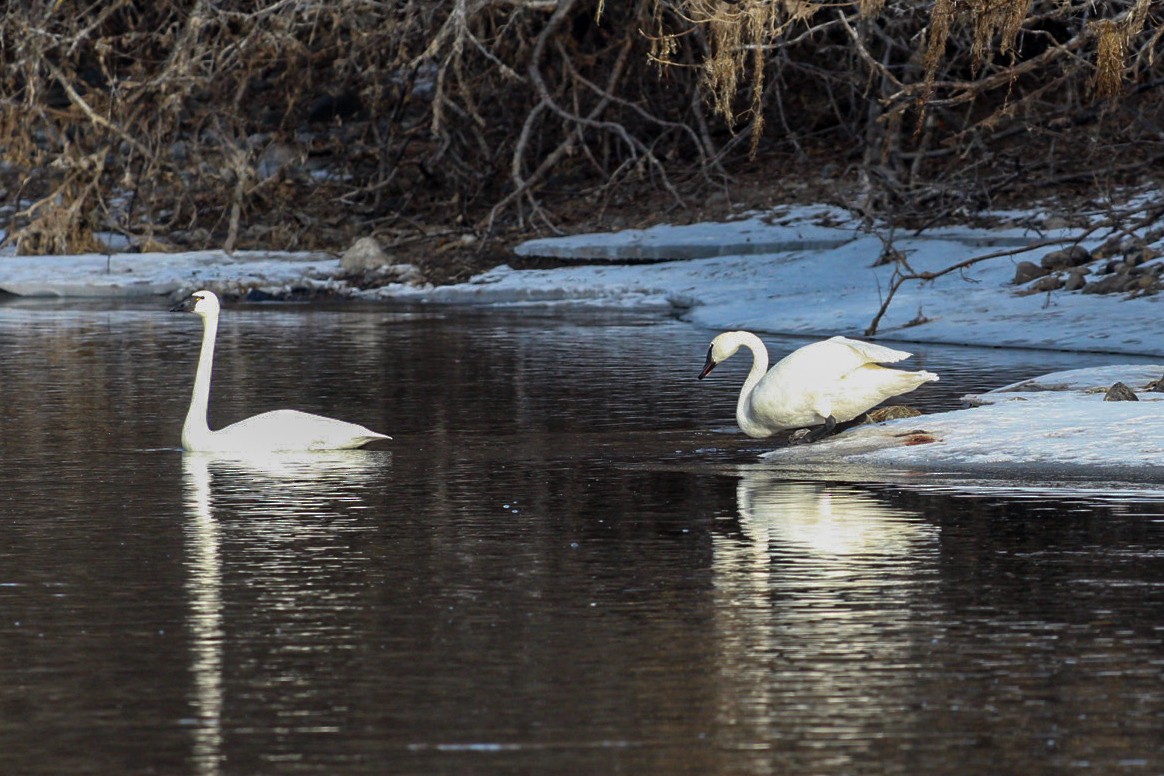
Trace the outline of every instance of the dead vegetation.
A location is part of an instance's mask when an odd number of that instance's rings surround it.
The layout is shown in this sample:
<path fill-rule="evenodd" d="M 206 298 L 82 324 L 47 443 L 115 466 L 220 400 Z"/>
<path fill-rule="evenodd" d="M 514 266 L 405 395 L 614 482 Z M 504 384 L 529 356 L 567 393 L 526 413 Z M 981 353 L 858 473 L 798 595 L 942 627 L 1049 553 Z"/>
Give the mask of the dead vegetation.
<path fill-rule="evenodd" d="M 1147 0 L 1095 3 L 1076 0 L 870 0 L 832 5 L 795 0 L 643 0 L 619 4 L 580 0 L 109 0 L 35 0 L 7 5 L 0 19 L 4 219 L 10 240 L 24 253 L 93 250 L 96 232 L 117 232 L 141 250 L 168 246 L 342 250 L 355 238 L 373 232 L 394 252 L 419 254 L 429 274 L 456 278 L 514 234 L 616 225 L 687 213 L 750 196 L 772 198 L 821 197 L 878 220 L 918 228 L 1015 201 L 1058 194 L 1081 198 L 1142 181 L 1164 152 L 1160 10 Z"/>

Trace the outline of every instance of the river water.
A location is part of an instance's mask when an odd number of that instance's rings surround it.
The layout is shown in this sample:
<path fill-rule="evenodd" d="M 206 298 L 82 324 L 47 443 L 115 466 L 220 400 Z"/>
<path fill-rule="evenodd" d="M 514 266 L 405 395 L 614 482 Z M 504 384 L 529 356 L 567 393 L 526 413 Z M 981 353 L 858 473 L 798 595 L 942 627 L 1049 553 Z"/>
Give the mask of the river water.
<path fill-rule="evenodd" d="M 743 438 L 733 428 L 734 398 L 747 365 L 740 356 L 696 382 L 711 334 L 682 322 L 638 315 L 274 305 L 230 308 L 223 315 L 211 408 L 212 427 L 277 406 L 322 412 L 393 434 L 394 440 L 362 452 L 241 462 L 177 450 L 201 329 L 194 316 L 166 313 L 165 306 L 9 302 L 0 315 L 0 774 L 492 774 L 809 774 L 1164 773 L 1164 505 L 1149 493 L 1078 487 L 937 487 L 922 481 L 792 476 L 756 461 L 767 443 Z M 956 407 L 959 395 L 1057 369 L 1129 361 L 1124 357 L 911 346 L 918 364 L 943 375 L 911 401 L 929 410 Z M 767 338 L 780 353 L 802 343 Z"/>

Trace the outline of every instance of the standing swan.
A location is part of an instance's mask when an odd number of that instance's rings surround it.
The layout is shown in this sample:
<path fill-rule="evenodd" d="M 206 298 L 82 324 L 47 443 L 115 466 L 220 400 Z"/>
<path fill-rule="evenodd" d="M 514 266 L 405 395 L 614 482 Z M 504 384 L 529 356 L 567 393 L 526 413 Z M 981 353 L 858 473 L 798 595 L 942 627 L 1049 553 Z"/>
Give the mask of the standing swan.
<path fill-rule="evenodd" d="M 209 290 L 196 291 L 170 311 L 192 312 L 203 319 L 204 333 L 190 405 L 182 431 L 182 445 L 185 450 L 195 452 L 269 453 L 331 450 L 359 448 L 372 441 L 389 437 L 359 425 L 294 410 L 279 410 L 267 412 L 237 422 L 217 431 L 212 431 L 206 422 L 214 351 L 220 308 L 218 297 Z"/>
<path fill-rule="evenodd" d="M 939 380 L 938 375 L 925 371 L 910 372 L 882 367 L 879 363 L 892 363 L 908 358 L 911 354 L 882 346 L 837 336 L 796 349 L 768 371 L 768 354 L 762 340 L 748 331 L 730 331 L 713 338 L 700 379 L 706 377 L 714 367 L 746 346 L 753 352 L 754 363 L 738 398 L 736 417 L 741 430 L 750 437 L 763 438 L 783 430 L 803 428 L 825 424 L 815 439 L 831 432 L 837 424 L 850 420 L 891 397 L 912 391 L 924 383 Z"/>

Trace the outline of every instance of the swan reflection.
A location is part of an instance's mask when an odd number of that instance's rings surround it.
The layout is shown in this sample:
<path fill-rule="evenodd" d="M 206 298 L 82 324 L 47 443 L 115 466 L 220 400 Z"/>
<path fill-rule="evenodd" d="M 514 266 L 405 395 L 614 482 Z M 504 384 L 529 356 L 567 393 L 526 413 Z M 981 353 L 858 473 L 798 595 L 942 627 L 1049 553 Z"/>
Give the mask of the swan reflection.
<path fill-rule="evenodd" d="M 754 741 L 786 736 L 791 725 L 798 740 L 809 742 L 828 735 L 873 736 L 887 708 L 909 703 L 910 688 L 899 685 L 910 672 L 899 670 L 930 637 L 925 626 L 933 612 L 931 581 L 937 577 L 938 528 L 863 489 L 826 483 L 783 481 L 768 468 L 743 468 L 737 488 L 738 532 L 719 532 L 713 536 L 717 624 L 722 666 L 720 716 L 731 723 L 732 734 Z"/>
<path fill-rule="evenodd" d="M 294 543 L 306 537 L 316 540 L 325 547 L 359 523 L 348 516 L 351 510 L 363 508 L 361 491 L 381 482 L 391 453 L 360 451 L 338 451 L 333 453 L 244 455 L 183 453 L 185 504 L 187 513 L 186 546 L 187 589 L 190 602 L 189 627 L 191 640 L 193 759 L 199 774 L 221 774 L 224 762 L 222 723 L 224 699 L 223 674 L 225 639 L 223 573 L 238 553 L 247 584 L 279 588 L 277 599 L 265 601 L 274 615 L 295 608 L 295 601 L 307 593 L 295 587 L 315 587 L 318 581 L 308 574 L 289 583 L 283 575 L 271 584 L 276 571 L 295 565 L 286 558 L 297 549 Z M 224 559 L 224 531 L 230 533 L 231 556 Z M 247 553 L 258 555 L 261 561 L 248 563 Z M 236 518 L 224 525 L 222 512 Z M 329 557 L 335 562 L 336 552 L 329 548 Z"/>
<path fill-rule="evenodd" d="M 221 722 L 223 698 L 222 681 L 222 571 L 220 530 L 212 515 L 209 468 L 203 455 L 194 460 L 188 455 L 183 457 L 188 518 L 186 531 L 188 576 L 187 585 L 191 607 L 189 626 L 191 637 L 191 671 L 193 679 L 194 736 L 193 757 L 200 773 L 215 774 L 220 772 L 223 759 Z"/>
<path fill-rule="evenodd" d="M 833 573 L 857 570 L 862 566 L 887 558 L 909 562 L 910 554 L 926 547 L 936 538 L 936 528 L 917 519 L 917 515 L 891 506 L 870 492 L 849 486 L 810 482 L 783 481 L 769 471 L 745 470 L 737 486 L 737 502 L 741 529 L 754 549 L 781 551 L 787 560 L 795 562 L 811 558 L 814 564 Z"/>

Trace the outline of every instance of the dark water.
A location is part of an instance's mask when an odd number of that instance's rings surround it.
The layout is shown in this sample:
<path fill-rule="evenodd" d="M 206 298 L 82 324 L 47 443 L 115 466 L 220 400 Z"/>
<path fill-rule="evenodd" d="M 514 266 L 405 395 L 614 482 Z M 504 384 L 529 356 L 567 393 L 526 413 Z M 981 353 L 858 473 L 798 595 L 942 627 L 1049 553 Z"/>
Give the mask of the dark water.
<path fill-rule="evenodd" d="M 634 316 L 255 307 L 228 310 L 221 330 L 211 425 L 282 405 L 326 413 L 391 433 L 396 439 L 367 452 L 243 462 L 177 451 L 200 329 L 196 318 L 166 312 L 158 306 L 0 305 L 0 774 L 238 773 L 821 774 L 1164 773 L 1164 507 L 1151 490 L 1115 492 L 1089 486 L 1008 488 L 790 478 L 755 461 L 764 444 L 731 433 L 734 398 L 746 366 L 734 360 L 703 382 L 695 381 L 711 334 L 684 324 Z M 914 347 L 919 363 L 944 375 L 916 397 L 932 410 L 957 405 L 956 396 L 1053 370 L 1128 358 Z"/>

